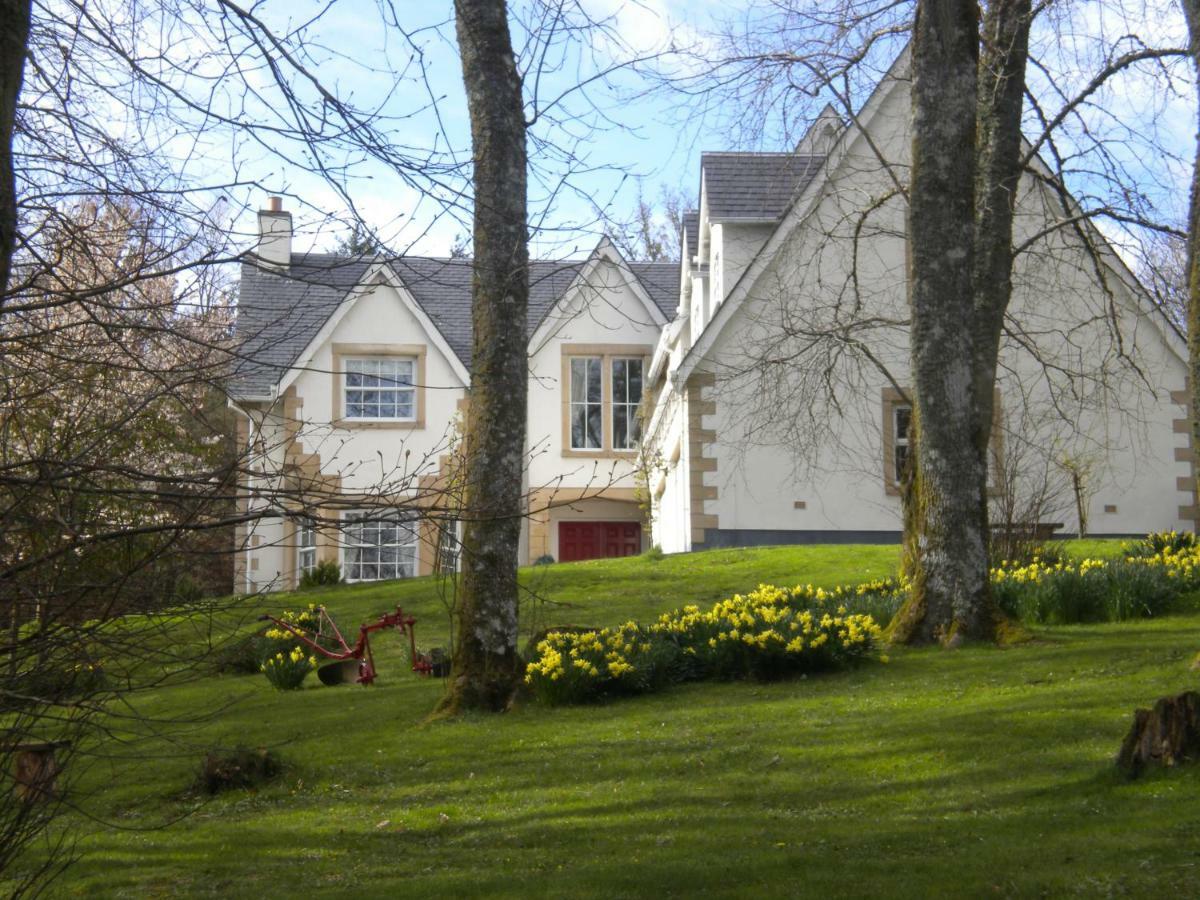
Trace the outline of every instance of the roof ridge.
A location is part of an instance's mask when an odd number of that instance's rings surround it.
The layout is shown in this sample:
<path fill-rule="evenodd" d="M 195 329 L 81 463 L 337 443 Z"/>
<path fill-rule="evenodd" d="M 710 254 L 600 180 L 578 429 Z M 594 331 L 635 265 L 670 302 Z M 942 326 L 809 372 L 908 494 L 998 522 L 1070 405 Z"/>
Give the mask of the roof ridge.
<path fill-rule="evenodd" d="M 793 151 L 738 151 L 727 150 L 723 151 L 701 151 L 701 157 L 712 156 L 768 157 L 822 158 L 820 154 L 800 153 Z"/>

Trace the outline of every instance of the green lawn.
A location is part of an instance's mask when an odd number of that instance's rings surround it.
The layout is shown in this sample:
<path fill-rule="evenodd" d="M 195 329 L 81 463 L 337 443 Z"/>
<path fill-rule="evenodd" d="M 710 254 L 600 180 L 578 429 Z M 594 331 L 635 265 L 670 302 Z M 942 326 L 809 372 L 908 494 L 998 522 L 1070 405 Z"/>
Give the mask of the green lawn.
<path fill-rule="evenodd" d="M 258 676 L 221 676 L 159 690 L 142 702 L 142 713 L 169 717 L 225 708 L 166 740 L 121 749 L 91 762 L 75 798 L 102 822 L 78 818 L 80 860 L 53 890 L 59 896 L 429 896 L 614 897 L 637 896 L 1193 896 L 1200 876 L 1200 771 L 1184 770 L 1128 784 L 1113 775 L 1112 758 L 1136 705 L 1197 684 L 1188 664 L 1200 648 L 1200 615 L 1130 624 L 1042 629 L 1035 642 L 1007 649 L 893 650 L 890 663 L 784 683 L 701 684 L 602 706 L 550 709 L 531 705 L 507 714 L 425 724 L 442 686 L 406 673 L 394 638 L 379 639 L 381 681 L 375 688 L 309 686 L 295 694 L 277 694 Z M 682 557 L 558 565 L 524 572 L 546 621 L 604 625 L 772 582 L 833 585 L 892 573 L 897 548 L 840 546 L 721 551 Z M 264 790 L 201 801 L 184 794 L 203 749 L 217 745 L 275 745 L 289 765 L 285 775 Z M 418 638 L 425 644 L 445 640 L 445 620 L 433 581 L 421 580 L 273 599 L 282 606 L 320 599 L 348 624 L 397 602 L 419 615 Z"/>

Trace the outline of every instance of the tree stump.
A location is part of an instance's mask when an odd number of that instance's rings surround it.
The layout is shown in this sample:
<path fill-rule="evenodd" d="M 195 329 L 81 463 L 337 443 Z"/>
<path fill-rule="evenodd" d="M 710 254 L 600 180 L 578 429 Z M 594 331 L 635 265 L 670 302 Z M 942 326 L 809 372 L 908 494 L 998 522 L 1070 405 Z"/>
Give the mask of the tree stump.
<path fill-rule="evenodd" d="M 1132 778 L 1138 776 L 1149 766 L 1174 766 L 1200 759 L 1200 693 L 1190 691 L 1171 697 L 1165 697 L 1158 700 L 1152 709 L 1135 709 L 1133 725 L 1124 740 L 1117 758 L 1117 766 Z"/>
<path fill-rule="evenodd" d="M 50 741 L 46 742 L 26 742 L 7 745 L 3 749 L 12 755 L 13 763 L 14 794 L 22 802 L 28 804 L 51 800 L 58 796 L 57 780 L 61 766 L 56 754 L 59 749 L 69 745 L 70 741 Z"/>

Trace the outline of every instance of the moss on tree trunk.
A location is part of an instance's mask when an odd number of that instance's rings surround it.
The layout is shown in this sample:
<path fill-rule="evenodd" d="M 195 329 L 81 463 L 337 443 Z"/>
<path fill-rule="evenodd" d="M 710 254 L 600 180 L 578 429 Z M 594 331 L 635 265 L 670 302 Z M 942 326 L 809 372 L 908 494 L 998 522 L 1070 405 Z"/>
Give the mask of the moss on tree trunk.
<path fill-rule="evenodd" d="M 473 362 L 465 431 L 463 568 L 449 691 L 440 709 L 451 714 L 465 708 L 504 709 L 519 682 L 517 574 L 527 417 L 527 354 L 526 323 L 529 287 L 526 188 L 525 121 L 520 78 L 516 69 L 504 2 L 497 0 L 455 0 L 456 25 L 471 123 L 474 164 L 474 199 Z"/>
<path fill-rule="evenodd" d="M 991 597 L 988 560 L 988 456 L 994 412 L 995 378 L 1003 318 L 1011 295 L 1012 220 L 1020 169 L 1020 123 L 1030 15 L 1029 0 L 989 3 L 982 31 L 984 49 L 981 61 L 978 5 L 964 0 L 921 0 L 914 25 L 912 170 L 909 193 L 911 352 L 915 462 L 904 489 L 904 569 L 912 584 L 911 596 L 890 626 L 893 641 L 956 643 L 963 639 L 994 640 L 1003 621 Z"/>

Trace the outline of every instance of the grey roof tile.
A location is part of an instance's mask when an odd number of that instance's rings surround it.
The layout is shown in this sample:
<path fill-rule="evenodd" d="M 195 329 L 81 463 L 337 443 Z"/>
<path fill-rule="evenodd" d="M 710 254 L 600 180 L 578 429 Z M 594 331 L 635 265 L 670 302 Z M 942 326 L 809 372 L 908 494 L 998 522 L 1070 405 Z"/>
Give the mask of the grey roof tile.
<path fill-rule="evenodd" d="M 698 250 L 698 242 L 700 219 L 700 214 L 698 210 L 689 210 L 684 213 L 682 217 L 683 230 L 686 241 L 688 256 L 695 256 Z M 687 263 L 688 259 L 683 261 Z"/>
<path fill-rule="evenodd" d="M 241 345 L 240 361 L 230 388 L 237 397 L 265 395 L 282 377 L 375 260 L 326 254 L 293 255 L 288 272 L 263 269 L 247 262 L 242 268 L 236 331 Z M 472 345 L 471 291 L 472 269 L 471 260 L 406 256 L 387 261 L 466 368 L 470 369 Z M 530 335 L 574 280 L 584 263 L 534 260 L 530 265 L 530 299 L 526 327 Z M 667 318 L 673 317 L 678 296 L 679 269 L 677 263 L 633 263 L 630 267 Z"/>
<path fill-rule="evenodd" d="M 824 157 L 787 153 L 708 152 L 701 155 L 701 165 L 707 197 L 709 215 L 712 220 L 733 219 L 778 219 L 796 194 L 813 179 Z"/>

